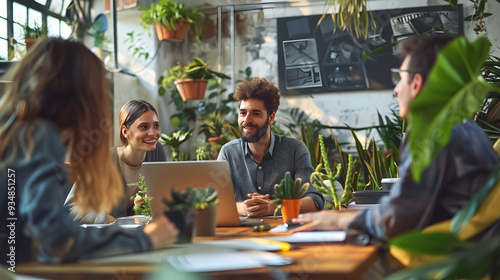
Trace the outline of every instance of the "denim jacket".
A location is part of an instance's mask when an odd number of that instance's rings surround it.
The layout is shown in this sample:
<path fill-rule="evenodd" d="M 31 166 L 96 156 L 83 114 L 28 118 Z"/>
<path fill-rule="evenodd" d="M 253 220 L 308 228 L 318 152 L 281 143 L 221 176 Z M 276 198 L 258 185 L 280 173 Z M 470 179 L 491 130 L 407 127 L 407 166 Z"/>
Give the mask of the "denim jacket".
<path fill-rule="evenodd" d="M 12 223 L 12 227 L 0 227 L 0 255 L 1 265 L 9 265 L 8 261 L 13 257 L 7 255 L 13 251 L 16 264 L 33 260 L 31 255 L 32 245 L 37 245 L 37 261 L 55 263 L 108 256 L 113 255 L 152 250 L 152 244 L 149 238 L 141 229 L 133 230 L 124 230 L 117 225 L 113 225 L 102 228 L 82 228 L 74 221 L 67 208 L 63 205 L 69 190 L 68 175 L 63 164 L 65 159 L 66 149 L 60 139 L 57 131 L 53 125 L 46 121 L 39 121 L 37 127 L 33 132 L 35 147 L 33 153 L 28 160 L 19 148 L 11 158 L 9 150 L 2 157 L 0 175 L 0 219 L 4 222 Z M 56 250 L 63 248 L 71 238 L 74 242 L 70 249 L 63 255 Z M 15 196 L 7 196 L 8 189 L 15 190 Z M 15 206 L 11 211 L 7 211 L 9 205 Z M 8 182 L 8 178 L 14 177 L 15 181 Z"/>

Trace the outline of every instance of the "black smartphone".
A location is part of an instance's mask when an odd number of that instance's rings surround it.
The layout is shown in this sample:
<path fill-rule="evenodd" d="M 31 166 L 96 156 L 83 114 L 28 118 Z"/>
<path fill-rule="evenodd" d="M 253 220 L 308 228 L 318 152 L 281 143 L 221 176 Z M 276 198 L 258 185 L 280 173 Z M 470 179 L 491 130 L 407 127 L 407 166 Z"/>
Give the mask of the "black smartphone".
<path fill-rule="evenodd" d="M 286 230 L 290 230 L 301 226 L 305 224 L 306 223 L 294 223 L 290 220 L 289 220 L 283 225 L 288 229 Z"/>

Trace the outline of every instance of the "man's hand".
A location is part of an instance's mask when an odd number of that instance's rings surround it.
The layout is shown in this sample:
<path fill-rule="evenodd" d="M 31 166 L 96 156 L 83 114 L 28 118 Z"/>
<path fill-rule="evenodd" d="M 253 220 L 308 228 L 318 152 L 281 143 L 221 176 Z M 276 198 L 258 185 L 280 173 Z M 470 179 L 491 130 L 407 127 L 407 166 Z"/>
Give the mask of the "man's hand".
<path fill-rule="evenodd" d="M 242 202 L 240 208 L 241 208 L 240 215 L 242 214 L 249 217 L 260 217 L 269 215 L 273 214 L 276 207 L 277 207 L 269 198 L 269 194 L 264 195 L 257 193 L 248 194 L 249 199 Z"/>
<path fill-rule="evenodd" d="M 349 222 L 352 221 L 357 214 L 357 211 L 343 211 L 331 210 L 329 211 L 323 211 L 301 214 L 296 218 L 293 219 L 292 222 L 297 223 L 305 223 L 305 225 L 298 227 L 292 231 L 302 231 L 325 230 L 345 230 Z"/>

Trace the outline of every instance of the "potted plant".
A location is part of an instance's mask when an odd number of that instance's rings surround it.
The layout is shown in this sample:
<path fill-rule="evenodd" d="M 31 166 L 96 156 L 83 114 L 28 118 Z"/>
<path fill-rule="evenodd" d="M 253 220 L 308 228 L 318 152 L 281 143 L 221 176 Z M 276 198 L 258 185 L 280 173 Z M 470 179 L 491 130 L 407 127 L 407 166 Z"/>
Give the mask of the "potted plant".
<path fill-rule="evenodd" d="M 218 109 L 203 115 L 199 118 L 200 126 L 199 134 L 204 133 L 211 145 L 222 145 L 224 141 L 223 131 L 224 129 L 224 125 L 227 123 L 225 115 L 221 110 Z"/>
<path fill-rule="evenodd" d="M 39 26 L 35 21 L 34 26 L 35 27 L 30 27 L 28 23 L 24 24 L 20 24 L 22 27 L 27 51 L 35 44 L 38 39 L 44 36 L 47 36 L 48 33 L 46 25 Z"/>
<path fill-rule="evenodd" d="M 154 25 L 157 34 L 160 41 L 182 42 L 184 40 L 187 28 L 189 24 L 193 24 L 195 27 L 197 40 L 199 40 L 199 34 L 204 22 L 204 14 L 196 9 L 190 9 L 185 7 L 183 3 L 172 0 L 162 0 L 156 3 L 152 3 L 149 8 L 141 7 L 142 13 L 140 17 L 140 23 L 146 30 L 150 25 Z"/>
<path fill-rule="evenodd" d="M 186 191 L 192 199 L 193 207 L 195 210 L 195 218 L 193 232 L 193 236 L 214 236 L 215 234 L 216 221 L 217 209 L 218 202 L 217 193 L 213 188 L 210 187 L 205 189 L 201 188 L 188 188 Z"/>
<path fill-rule="evenodd" d="M 192 61 L 185 65 L 179 63 L 171 68 L 167 71 L 165 71 L 163 76 L 161 76 L 158 82 L 162 85 L 163 89 L 173 83 L 184 101 L 191 99 L 202 99 L 204 96 L 208 80 L 216 78 L 229 79 L 227 75 L 210 69 L 208 64 L 198 57 L 194 57 Z M 161 96 L 160 89 L 159 91 Z"/>
<path fill-rule="evenodd" d="M 301 185 L 301 178 L 297 178 L 293 180 L 290 172 L 286 172 L 284 177 L 279 184 L 274 185 L 274 196 L 273 203 L 278 205 L 275 211 L 274 215 L 276 215 L 280 209 L 283 217 L 283 222 L 285 223 L 289 220 L 297 217 L 300 212 L 301 199 L 306 192 L 309 186 L 309 182 Z"/>
<path fill-rule="evenodd" d="M 180 130 L 179 131 L 173 132 L 169 135 L 165 134 L 162 133 L 160 137 L 159 142 L 163 145 L 168 145 L 170 146 L 172 151 L 171 160 L 174 161 L 178 161 L 182 158 L 180 158 L 179 150 L 179 146 L 186 141 L 192 136 L 193 130 L 185 131 L 184 132 Z"/>
<path fill-rule="evenodd" d="M 184 192 L 179 192 L 173 189 L 171 191 L 171 199 L 162 198 L 165 205 L 165 209 L 164 213 L 176 226 L 180 232 L 178 240 L 181 242 L 191 242 L 193 235 L 214 235 L 215 231 L 215 227 L 216 207 L 218 203 L 217 194 L 213 188 L 187 188 Z"/>
<path fill-rule="evenodd" d="M 163 198 L 163 202 L 165 206 L 165 210 L 164 213 L 171 222 L 175 224 L 179 231 L 178 242 L 181 243 L 191 242 L 194 222 L 194 217 L 195 213 L 193 208 L 192 203 L 186 192 L 178 192 L 172 188 L 170 199 Z"/>
<path fill-rule="evenodd" d="M 136 194 L 136 195 L 131 196 L 130 199 L 134 201 L 134 207 L 133 207 L 135 215 L 143 215 L 149 217 L 151 217 L 150 201 L 152 199 L 147 195 L 147 191 L 144 179 L 144 176 L 140 175 L 139 178 L 139 182 L 135 183 L 127 184 L 127 186 L 137 186 L 139 189 Z"/>
<path fill-rule="evenodd" d="M 321 192 L 325 195 L 325 200 L 328 204 L 327 208 L 330 209 L 336 208 L 335 209 L 341 210 L 341 205 L 337 193 L 334 182 L 339 179 L 342 165 L 339 163 L 337 166 L 337 171 L 334 176 L 329 163 L 326 149 L 324 143 L 323 135 L 318 135 L 318 140 L 320 147 L 321 154 L 323 162 L 318 164 L 315 170 L 311 175 L 310 180 L 313 185 Z M 324 168 L 326 173 L 322 173 L 321 171 L 323 168 L 323 164 L 324 162 Z M 329 185 L 325 184 L 325 180 L 329 182 Z"/>

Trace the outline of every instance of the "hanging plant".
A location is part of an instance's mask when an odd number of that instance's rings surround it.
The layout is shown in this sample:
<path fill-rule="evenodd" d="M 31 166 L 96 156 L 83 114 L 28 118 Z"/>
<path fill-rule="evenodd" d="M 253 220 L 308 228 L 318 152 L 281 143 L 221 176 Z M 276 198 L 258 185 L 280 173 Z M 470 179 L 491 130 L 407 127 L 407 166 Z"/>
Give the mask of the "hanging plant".
<path fill-rule="evenodd" d="M 337 30 L 346 31 L 358 38 L 367 38 L 370 31 L 375 31 L 376 25 L 372 14 L 367 7 L 367 0 L 325 0 L 324 10 L 323 14 L 317 24 L 317 26 L 330 14 L 334 27 L 333 33 Z"/>

